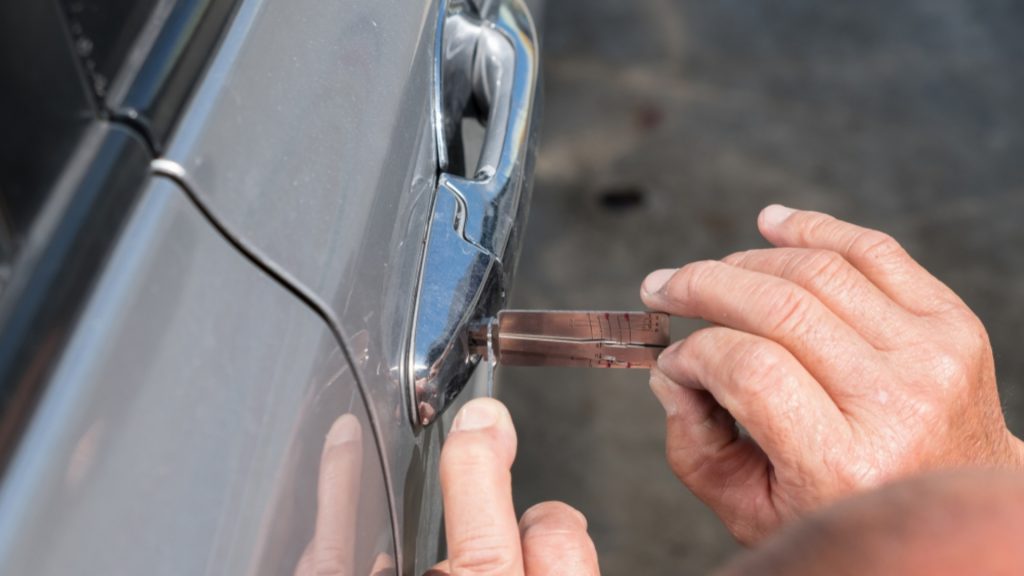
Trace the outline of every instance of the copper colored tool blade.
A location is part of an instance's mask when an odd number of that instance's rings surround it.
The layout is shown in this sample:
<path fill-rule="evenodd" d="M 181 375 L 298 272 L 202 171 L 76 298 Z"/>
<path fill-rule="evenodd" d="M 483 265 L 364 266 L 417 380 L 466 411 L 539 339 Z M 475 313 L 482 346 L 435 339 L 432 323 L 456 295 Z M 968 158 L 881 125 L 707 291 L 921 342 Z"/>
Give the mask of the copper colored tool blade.
<path fill-rule="evenodd" d="M 660 353 L 669 343 L 669 319 L 666 314 L 645 312 L 567 311 L 527 311 L 507 310 L 499 313 L 491 323 L 491 343 L 498 364 L 509 366 L 568 366 L 610 368 L 651 368 Z"/>

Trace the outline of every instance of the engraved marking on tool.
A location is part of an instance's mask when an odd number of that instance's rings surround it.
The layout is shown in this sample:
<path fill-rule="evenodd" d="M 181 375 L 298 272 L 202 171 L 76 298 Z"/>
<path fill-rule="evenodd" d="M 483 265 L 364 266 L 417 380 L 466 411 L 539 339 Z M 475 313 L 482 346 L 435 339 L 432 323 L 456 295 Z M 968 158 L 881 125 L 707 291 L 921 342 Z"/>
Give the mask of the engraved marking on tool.
<path fill-rule="evenodd" d="M 505 310 L 470 334 L 470 344 L 476 353 L 488 358 L 493 355 L 498 364 L 509 366 L 569 366 L 611 368 L 649 368 L 654 365 L 660 352 L 670 343 L 669 320 L 667 314 L 646 312 L 556 311 Z M 491 340 L 488 347 L 488 334 Z"/>

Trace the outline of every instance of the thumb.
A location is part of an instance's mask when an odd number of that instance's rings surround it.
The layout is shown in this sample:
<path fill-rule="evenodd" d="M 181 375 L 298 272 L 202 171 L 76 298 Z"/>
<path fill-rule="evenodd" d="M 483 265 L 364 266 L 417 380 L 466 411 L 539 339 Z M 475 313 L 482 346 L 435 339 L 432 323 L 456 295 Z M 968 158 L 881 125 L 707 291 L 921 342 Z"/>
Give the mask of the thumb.
<path fill-rule="evenodd" d="M 440 472 L 445 511 L 446 533 L 449 550 L 449 569 L 452 576 L 485 574 L 520 575 L 524 572 L 520 539 L 511 492 L 511 466 L 515 456 L 517 441 L 510 414 L 500 402 L 488 397 L 469 401 L 458 413 L 442 450 Z"/>

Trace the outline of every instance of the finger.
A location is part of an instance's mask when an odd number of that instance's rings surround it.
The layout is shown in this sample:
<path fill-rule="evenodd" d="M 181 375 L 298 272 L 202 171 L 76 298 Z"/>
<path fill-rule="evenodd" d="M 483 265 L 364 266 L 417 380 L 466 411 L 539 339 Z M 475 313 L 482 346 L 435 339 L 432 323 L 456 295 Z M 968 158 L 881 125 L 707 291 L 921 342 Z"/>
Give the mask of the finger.
<path fill-rule="evenodd" d="M 471 574 L 523 574 L 523 565 L 519 533 L 511 493 L 511 467 L 516 451 L 516 435 L 508 410 L 499 402 L 488 397 L 469 401 L 456 417 L 442 451 L 440 469 L 451 575 L 456 576 Z"/>
<path fill-rule="evenodd" d="M 838 253 L 830 250 L 795 248 L 763 249 L 734 253 L 722 260 L 726 263 L 744 269 L 780 277 L 797 284 L 815 296 L 838 317 L 853 328 L 875 347 L 885 349 L 902 340 L 903 333 L 912 323 L 913 315 L 890 298 Z"/>
<path fill-rule="evenodd" d="M 351 573 L 354 569 L 357 518 L 363 455 L 361 427 L 357 418 L 350 414 L 345 414 L 336 420 L 328 432 L 322 454 L 318 488 L 317 518 L 312 550 L 312 573 L 328 575 Z"/>
<path fill-rule="evenodd" d="M 686 387 L 709 392 L 716 403 L 722 407 L 745 428 L 771 461 L 780 480 L 787 481 L 791 478 L 815 478 L 828 471 L 822 457 L 839 444 L 839 434 L 848 427 L 844 416 L 826 392 L 790 353 L 777 344 L 766 339 L 723 327 L 713 327 L 694 332 L 687 339 L 662 352 L 657 367 L 672 381 Z M 695 453 L 684 454 L 685 466 L 696 469 L 701 459 L 716 454 L 729 447 L 736 437 L 728 438 L 721 432 L 702 431 L 695 424 L 703 419 L 719 428 L 724 417 L 713 408 L 693 401 L 694 408 L 677 423 L 682 450 L 689 449 L 694 441 L 712 440 Z M 711 476 L 708 489 L 716 489 L 714 482 L 719 479 Z"/>
<path fill-rule="evenodd" d="M 525 570 L 529 576 L 598 576 L 600 572 L 596 550 L 587 530 L 586 518 L 575 509 L 561 502 L 545 502 L 531 507 L 522 517 L 519 524 Z"/>
<path fill-rule="evenodd" d="M 859 387 L 878 381 L 876 363 L 869 361 L 877 356 L 877 350 L 808 291 L 787 280 L 778 277 L 742 269 L 717 261 L 694 262 L 674 272 L 669 272 L 667 282 L 663 275 L 666 271 L 658 271 L 648 276 L 644 283 L 643 300 L 648 307 L 680 316 L 700 318 L 775 341 L 787 349 L 825 386 L 841 394 L 848 392 L 840 389 L 848 383 L 855 383 Z"/>
<path fill-rule="evenodd" d="M 655 366 L 651 370 L 650 387 L 665 410 L 668 430 L 667 454 L 669 462 L 680 479 L 689 485 L 691 473 L 716 474 L 715 466 L 705 466 L 706 462 L 711 462 L 739 439 L 739 432 L 734 419 L 706 390 L 699 388 L 699 383 L 675 381 Z M 698 485 L 704 481 L 697 477 L 693 482 Z M 666 353 L 673 354 L 675 350 L 669 349 Z"/>
<path fill-rule="evenodd" d="M 759 538 L 754 526 L 773 526 L 779 524 L 779 518 L 773 507 L 762 505 L 769 502 L 769 461 L 764 452 L 749 438 L 741 436 L 732 416 L 716 402 L 710 393 L 675 382 L 655 367 L 651 372 L 650 386 L 666 410 L 666 457 L 671 470 L 692 492 L 715 512 L 741 542 L 749 543 Z"/>
<path fill-rule="evenodd" d="M 823 213 L 793 210 L 779 205 L 773 205 L 764 209 L 759 216 L 758 225 L 763 236 L 774 245 L 781 247 L 798 247 L 831 250 L 840 254 L 898 304 L 915 313 L 926 315 L 940 312 L 961 301 L 952 291 L 924 269 L 890 236 L 882 232 L 850 224 Z"/>

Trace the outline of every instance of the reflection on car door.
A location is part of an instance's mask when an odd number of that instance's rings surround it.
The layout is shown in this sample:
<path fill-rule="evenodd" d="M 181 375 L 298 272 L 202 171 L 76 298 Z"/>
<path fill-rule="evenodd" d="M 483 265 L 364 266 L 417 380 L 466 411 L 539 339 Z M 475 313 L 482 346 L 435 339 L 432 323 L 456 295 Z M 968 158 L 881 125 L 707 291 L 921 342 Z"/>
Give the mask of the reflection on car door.
<path fill-rule="evenodd" d="M 365 0 L 326 3 L 315 0 L 243 0 L 169 142 L 163 159 L 176 166 L 178 176 L 231 229 L 318 298 L 346 337 L 365 336 L 357 354 L 370 407 L 379 423 L 379 447 L 390 470 L 392 498 L 403 539 L 405 568 L 411 571 L 436 558 L 440 533 L 440 508 L 436 484 L 429 479 L 440 442 L 439 431 L 416 431 L 409 423 L 398 369 L 409 333 L 416 282 L 438 169 L 432 108 L 435 38 L 439 6 L 437 1 Z"/>
<path fill-rule="evenodd" d="M 344 415 L 362 429 L 369 427 L 364 404 L 335 339 L 322 319 L 225 241 L 173 181 L 155 177 L 143 193 L 79 321 L 10 466 L 0 494 L 0 564 L 8 574 L 291 574 L 317 528 L 317 483 L 325 435 L 334 422 Z M 395 554 L 383 476 L 371 433 L 361 433 L 357 450 L 345 458 L 359 477 L 337 485 L 353 493 L 335 495 L 350 508 L 333 526 L 332 537 L 351 548 L 343 573 L 366 573 Z"/>

